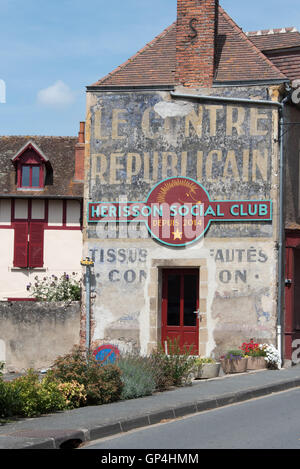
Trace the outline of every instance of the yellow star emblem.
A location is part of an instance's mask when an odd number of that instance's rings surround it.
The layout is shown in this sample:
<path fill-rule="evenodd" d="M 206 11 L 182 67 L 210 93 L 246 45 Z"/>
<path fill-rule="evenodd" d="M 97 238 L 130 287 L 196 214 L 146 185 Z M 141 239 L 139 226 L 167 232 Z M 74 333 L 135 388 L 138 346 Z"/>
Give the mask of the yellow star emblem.
<path fill-rule="evenodd" d="M 181 233 L 178 229 L 178 227 L 176 231 L 172 233 L 174 237 L 174 240 L 178 239 L 181 240 L 182 238 L 182 231 Z"/>

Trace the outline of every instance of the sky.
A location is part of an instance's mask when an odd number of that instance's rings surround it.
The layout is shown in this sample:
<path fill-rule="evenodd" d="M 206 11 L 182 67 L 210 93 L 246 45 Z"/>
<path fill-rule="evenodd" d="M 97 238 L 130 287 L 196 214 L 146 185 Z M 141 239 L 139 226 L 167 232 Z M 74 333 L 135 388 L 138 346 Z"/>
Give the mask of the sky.
<path fill-rule="evenodd" d="M 0 135 L 49 135 L 74 136 L 78 134 L 79 122 L 85 120 L 86 88 L 124 62 L 168 26 L 176 20 L 177 0 L 90 0 L 86 2 L 78 0 L 0 0 Z M 239 0 L 220 0 L 221 5 L 244 31 L 294 26 L 300 30 L 300 15 L 299 0 L 253 0 L 247 2 Z"/>

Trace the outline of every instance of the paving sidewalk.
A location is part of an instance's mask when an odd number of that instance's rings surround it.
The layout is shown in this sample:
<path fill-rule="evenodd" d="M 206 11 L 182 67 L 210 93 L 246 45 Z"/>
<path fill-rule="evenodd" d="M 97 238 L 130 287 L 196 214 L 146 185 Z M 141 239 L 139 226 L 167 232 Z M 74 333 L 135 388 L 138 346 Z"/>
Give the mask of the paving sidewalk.
<path fill-rule="evenodd" d="M 32 419 L 23 419 L 0 426 L 0 449 L 55 449 L 76 447 L 78 443 L 90 441 L 158 423 L 164 420 L 177 418 L 239 402 L 294 388 L 300 386 L 300 365 L 294 367 L 275 371 L 266 370 L 236 375 L 228 375 L 211 380 L 196 381 L 190 386 L 155 394 L 153 396 L 99 406 L 85 407 L 69 411 L 52 414 Z"/>

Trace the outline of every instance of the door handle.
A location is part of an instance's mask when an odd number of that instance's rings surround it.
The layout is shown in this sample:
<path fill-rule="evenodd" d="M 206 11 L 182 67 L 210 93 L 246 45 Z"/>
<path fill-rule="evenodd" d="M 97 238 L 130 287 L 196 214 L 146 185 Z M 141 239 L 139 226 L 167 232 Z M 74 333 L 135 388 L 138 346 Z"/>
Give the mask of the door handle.
<path fill-rule="evenodd" d="M 198 311 L 194 311 L 194 314 L 197 314 L 198 318 L 201 323 L 202 319 L 202 316 L 200 310 L 196 310 Z"/>

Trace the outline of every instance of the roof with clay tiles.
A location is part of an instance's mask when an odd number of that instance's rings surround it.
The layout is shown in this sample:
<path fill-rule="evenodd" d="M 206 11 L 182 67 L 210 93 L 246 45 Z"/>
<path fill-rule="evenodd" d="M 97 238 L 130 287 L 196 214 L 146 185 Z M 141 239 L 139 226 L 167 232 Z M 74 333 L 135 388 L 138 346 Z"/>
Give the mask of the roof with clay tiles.
<path fill-rule="evenodd" d="M 298 30 L 293 27 L 288 28 L 274 29 L 269 30 L 265 30 L 250 32 L 246 33 L 249 38 L 260 50 L 264 51 L 268 51 L 289 48 L 300 47 L 300 34 Z"/>
<path fill-rule="evenodd" d="M 255 43 L 230 17 L 223 9 L 219 6 L 219 20 L 216 53 L 215 81 L 219 83 L 260 81 L 286 80 L 287 76 L 267 57 Z M 142 86 L 175 85 L 176 53 L 176 21 L 166 29 L 132 57 L 120 66 L 91 86 L 102 87 Z"/>
<path fill-rule="evenodd" d="M 246 33 L 249 38 L 272 62 L 278 69 L 292 81 L 300 78 L 300 33 L 295 27 L 286 28 L 257 31 Z"/>
<path fill-rule="evenodd" d="M 20 191 L 18 191 L 16 183 L 16 170 L 12 160 L 22 149 L 26 148 L 28 143 L 33 143 L 34 147 L 39 149 L 45 157 L 47 163 L 51 168 L 51 176 L 52 180 L 46 183 L 45 188 L 42 192 L 34 192 L 26 191 L 26 195 L 42 197 L 58 196 L 83 197 L 83 184 L 74 181 L 75 161 L 75 148 L 78 141 L 78 137 L 46 136 L 0 136 L 0 195 L 20 195 Z"/>

